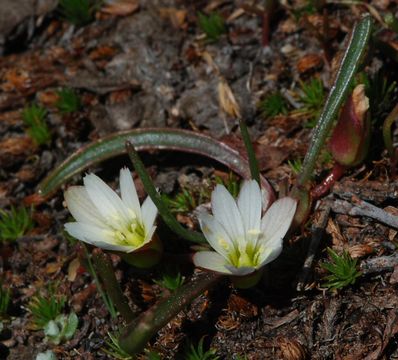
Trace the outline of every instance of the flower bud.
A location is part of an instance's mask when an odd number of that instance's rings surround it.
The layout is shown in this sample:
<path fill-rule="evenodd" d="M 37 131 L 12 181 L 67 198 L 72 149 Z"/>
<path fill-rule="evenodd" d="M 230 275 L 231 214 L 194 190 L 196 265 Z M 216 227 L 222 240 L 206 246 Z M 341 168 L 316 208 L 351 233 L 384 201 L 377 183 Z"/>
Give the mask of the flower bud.
<path fill-rule="evenodd" d="M 370 121 L 366 111 L 369 109 L 369 100 L 365 95 L 365 86 L 361 84 L 356 86 L 352 94 L 347 100 L 341 111 L 340 116 L 329 143 L 329 147 L 335 161 L 341 165 L 350 167 L 358 164 L 363 161 L 367 153 L 368 149 L 370 134 Z"/>
<path fill-rule="evenodd" d="M 256 285 L 260 280 L 263 274 L 263 269 L 259 269 L 259 270 L 244 276 L 230 276 L 231 281 L 235 287 L 241 289 L 245 289 L 250 288 Z"/>
<path fill-rule="evenodd" d="M 163 252 L 163 245 L 158 236 L 155 233 L 151 241 L 139 249 L 135 251 L 128 253 L 116 252 L 121 256 L 124 261 L 133 266 L 144 269 L 153 267 L 158 264 L 161 259 Z"/>

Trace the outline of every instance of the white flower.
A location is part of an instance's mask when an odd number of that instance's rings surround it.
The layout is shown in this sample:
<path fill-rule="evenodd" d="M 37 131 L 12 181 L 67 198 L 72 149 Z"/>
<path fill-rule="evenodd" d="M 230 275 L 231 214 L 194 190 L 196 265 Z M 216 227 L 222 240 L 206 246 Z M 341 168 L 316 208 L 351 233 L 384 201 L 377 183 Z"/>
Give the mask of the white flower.
<path fill-rule="evenodd" d="M 267 208 L 269 204 L 267 192 L 264 205 L 261 191 L 256 181 L 252 180 L 244 183 L 236 201 L 224 186 L 218 184 L 211 197 L 213 216 L 202 212 L 198 217 L 203 232 L 209 243 L 215 251 L 200 251 L 195 254 L 193 260 L 196 266 L 225 274 L 242 276 L 252 273 L 278 257 L 282 250 L 282 241 L 291 224 L 296 208 L 296 201 L 288 196 L 274 202 L 262 218 L 262 207 Z"/>
<path fill-rule="evenodd" d="M 145 200 L 141 208 L 133 180 L 129 170 L 125 168 L 120 170 L 120 187 L 121 197 L 96 175 L 90 173 L 83 178 L 84 186 L 72 186 L 65 191 L 64 197 L 68 208 L 76 222 L 64 224 L 66 231 L 75 238 L 103 249 L 130 253 L 142 247 L 150 242 L 156 228 L 154 224 L 157 213 L 157 209 L 149 197 Z"/>

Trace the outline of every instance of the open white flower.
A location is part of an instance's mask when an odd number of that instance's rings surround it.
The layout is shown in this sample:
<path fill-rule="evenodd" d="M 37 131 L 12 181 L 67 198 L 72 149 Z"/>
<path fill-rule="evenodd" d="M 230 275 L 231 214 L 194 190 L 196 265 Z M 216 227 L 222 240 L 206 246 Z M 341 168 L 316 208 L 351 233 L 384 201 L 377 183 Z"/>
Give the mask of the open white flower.
<path fill-rule="evenodd" d="M 156 228 L 154 224 L 157 213 L 157 208 L 149 197 L 144 202 L 141 208 L 134 183 L 130 171 L 124 167 L 120 172 L 120 187 L 121 197 L 96 175 L 90 173 L 83 178 L 84 186 L 73 186 L 67 189 L 64 195 L 67 206 L 76 221 L 72 223 L 65 223 L 65 229 L 70 235 L 82 241 L 107 250 L 118 251 L 129 253 L 139 249 L 150 242 Z"/>
<path fill-rule="evenodd" d="M 275 201 L 262 218 L 262 208 L 266 209 L 269 204 L 267 193 L 263 204 L 261 191 L 256 181 L 252 180 L 244 183 L 236 201 L 224 186 L 218 184 L 213 192 L 211 199 L 213 216 L 203 212 L 198 216 L 201 228 L 206 238 L 215 251 L 200 251 L 195 254 L 193 259 L 195 266 L 230 275 L 243 276 L 255 272 L 279 256 L 282 250 L 282 241 L 291 224 L 297 205 L 296 201 L 288 196 Z"/>

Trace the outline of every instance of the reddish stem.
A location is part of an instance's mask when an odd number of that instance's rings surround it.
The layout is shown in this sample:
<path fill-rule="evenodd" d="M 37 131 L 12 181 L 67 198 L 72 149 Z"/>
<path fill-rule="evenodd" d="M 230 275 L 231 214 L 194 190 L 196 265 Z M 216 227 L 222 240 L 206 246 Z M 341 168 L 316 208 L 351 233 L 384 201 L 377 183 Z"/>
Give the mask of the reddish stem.
<path fill-rule="evenodd" d="M 270 36 L 270 11 L 265 10 L 263 14 L 262 35 L 262 45 L 264 48 L 269 46 Z"/>
<path fill-rule="evenodd" d="M 334 184 L 337 181 L 342 177 L 345 172 L 345 170 L 348 168 L 336 162 L 333 168 L 327 177 L 323 180 L 321 184 L 317 185 L 311 192 L 311 196 L 314 200 L 319 198 L 325 195 L 330 189 Z"/>

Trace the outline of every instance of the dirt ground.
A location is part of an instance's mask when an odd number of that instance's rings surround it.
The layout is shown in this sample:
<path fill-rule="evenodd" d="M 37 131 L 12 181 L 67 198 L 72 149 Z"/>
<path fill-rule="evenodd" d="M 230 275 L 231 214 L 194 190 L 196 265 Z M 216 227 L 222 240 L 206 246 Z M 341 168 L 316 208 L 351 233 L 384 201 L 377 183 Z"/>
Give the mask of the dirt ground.
<path fill-rule="evenodd" d="M 0 61 L 0 208 L 6 210 L 13 206 L 33 206 L 34 228 L 13 242 L 0 239 L 0 262 L 3 284 L 12 291 L 11 308 L 1 318 L 0 359 L 35 359 L 37 353 L 52 349 L 59 359 L 112 359 L 103 350 L 109 333 L 118 330 L 124 321 L 111 318 L 88 271 L 80 260 L 84 252 L 81 246 L 66 236 L 62 225 L 71 218 L 63 203 L 62 189 L 43 201 L 37 195 L 37 186 L 50 171 L 82 146 L 114 132 L 139 128 L 179 128 L 207 134 L 242 150 L 238 122 L 219 105 L 219 83 L 227 84 L 236 99 L 242 117 L 248 125 L 262 172 L 278 193 L 295 182 L 294 162 L 305 157 L 318 111 L 303 101 L 303 85 L 319 78 L 323 98 L 329 90 L 349 32 L 364 13 L 370 12 L 374 20 L 373 41 L 361 71 L 371 79 L 378 75 L 388 88 L 397 78 L 398 36 L 382 22 L 388 11 L 397 14 L 397 3 L 392 0 L 375 0 L 356 4 L 340 1 L 326 1 L 317 8 L 314 1 L 280 1 L 269 18 L 265 16 L 264 1 L 114 0 L 102 5 L 86 25 L 74 26 L 60 15 L 54 1 L 2 1 L 0 33 L 2 55 Z M 398 216 L 398 186 L 395 165 L 384 148 L 381 129 L 384 119 L 397 103 L 398 91 L 393 86 L 389 95 L 377 88 L 370 99 L 374 117 L 369 155 L 364 162 L 348 170 L 327 195 L 315 202 L 307 222 L 287 239 L 282 255 L 268 266 L 260 283 L 251 289 L 237 290 L 226 280 L 199 297 L 158 333 L 148 346 L 163 359 L 184 359 L 188 343 L 197 344 L 202 337 L 206 349 L 213 348 L 220 359 L 327 359 L 398 359 L 398 284 L 397 229 L 369 216 L 355 215 L 341 205 L 345 201 L 354 206 L 353 198 L 370 203 L 394 217 Z M 143 153 L 143 160 L 160 191 L 171 198 L 185 189 L 197 195 L 197 188 L 209 193 L 217 177 L 227 181 L 231 170 L 202 156 L 153 150 Z M 31 297 L 49 284 L 57 284 L 57 293 L 67 295 L 66 311 L 75 311 L 79 320 L 78 329 L 70 340 L 55 345 L 45 339 L 44 331 L 32 329 L 32 316 L 28 308 Z M 133 308 L 143 312 L 167 291 L 153 281 L 161 276 L 162 267 L 144 271 L 131 268 L 115 255 L 111 255 L 117 277 Z M 323 286 L 326 270 L 320 265 L 328 259 L 326 246 L 340 253 L 345 249 L 357 262 L 362 273 L 356 283 L 332 292 Z M 52 140 L 43 145 L 36 144 L 27 132 L 22 117 L 22 110 L 33 102 L 45 108 Z M 89 169 L 116 188 L 119 169 L 125 165 L 132 167 L 127 156 L 119 156 Z M 224 19 L 225 30 L 214 42 L 208 39 L 198 21 L 199 13 L 208 14 L 215 12 Z M 78 111 L 63 113 L 56 107 L 58 89 L 74 89 L 82 104 Z M 158 219 L 160 232 L 170 253 L 184 254 L 190 252 L 189 244 L 181 243 Z M 333 162 L 325 149 L 318 163 L 312 182 L 320 184 L 332 167 Z M 260 105 L 269 94 L 282 94 L 284 109 L 272 115 Z M 199 227 L 193 211 L 176 211 L 177 219 L 187 227 Z M 309 270 L 304 266 L 310 245 L 318 237 L 321 241 Z M 186 282 L 199 271 L 184 263 L 180 270 Z M 81 184 L 81 174 L 67 184 Z M 138 183 L 139 196 L 144 196 L 143 186 Z"/>

